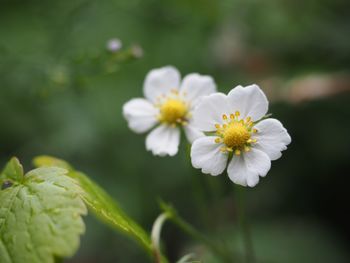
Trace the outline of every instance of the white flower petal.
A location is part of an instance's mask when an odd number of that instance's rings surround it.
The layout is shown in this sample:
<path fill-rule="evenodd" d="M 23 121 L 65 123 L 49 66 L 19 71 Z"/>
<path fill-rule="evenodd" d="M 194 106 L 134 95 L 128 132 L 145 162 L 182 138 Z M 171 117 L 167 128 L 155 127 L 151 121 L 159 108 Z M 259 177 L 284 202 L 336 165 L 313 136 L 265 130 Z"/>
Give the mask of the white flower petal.
<path fill-rule="evenodd" d="M 205 75 L 201 75 L 196 73 L 192 73 L 184 77 L 180 89 L 180 93 L 184 95 L 186 99 L 187 100 L 194 106 L 199 102 L 201 97 L 208 95 L 215 92 L 216 90 L 216 85 L 212 77 Z"/>
<path fill-rule="evenodd" d="M 146 139 L 146 149 L 150 151 L 155 155 L 162 156 L 167 156 L 165 155 L 174 156 L 178 151 L 180 139 L 180 132 L 179 128 L 175 127 L 176 128 L 163 124 L 150 132 Z"/>
<path fill-rule="evenodd" d="M 204 136 L 204 133 L 200 131 L 194 126 L 192 122 L 189 122 L 188 125 L 184 126 L 184 131 L 189 142 L 192 143 L 197 139 Z"/>
<path fill-rule="evenodd" d="M 225 169 L 227 164 L 228 154 L 224 153 L 220 151 L 220 147 L 223 145 L 215 143 L 215 138 L 217 137 L 211 136 L 206 137 L 202 137 L 194 141 L 191 148 L 191 159 L 193 167 L 201 169 L 203 173 L 208 174 L 215 176 L 221 174 Z"/>
<path fill-rule="evenodd" d="M 147 75 L 144 82 L 144 94 L 147 99 L 153 102 L 155 102 L 157 98 L 162 95 L 166 95 L 173 89 L 179 89 L 180 83 L 180 74 L 178 70 L 174 67 L 170 66 L 160 68 L 151 70 Z"/>
<path fill-rule="evenodd" d="M 280 152 L 287 149 L 286 146 L 291 143 L 291 138 L 287 131 L 279 121 L 275 119 L 270 118 L 270 119 L 263 120 L 253 127 L 259 131 L 256 135 L 257 141 L 255 147 L 266 153 L 270 158 L 271 160 L 275 160 L 281 157 L 282 153 Z"/>
<path fill-rule="evenodd" d="M 254 84 L 246 87 L 238 86 L 230 91 L 228 95 L 228 99 L 230 106 L 232 112 L 240 111 L 241 118 L 251 117 L 254 122 L 262 118 L 267 113 L 268 109 L 268 100 L 263 92 L 258 86 Z"/>
<path fill-rule="evenodd" d="M 227 101 L 227 95 L 220 93 L 215 93 L 208 96 L 205 96 L 194 110 L 193 113 L 193 118 L 194 124 L 199 130 L 208 132 L 216 130 L 215 124 L 222 124 L 223 122 L 222 115 L 229 113 L 229 107 Z"/>
<path fill-rule="evenodd" d="M 239 156 L 234 155 L 228 166 L 228 175 L 231 180 L 235 183 L 243 186 L 247 186 L 254 187 L 259 181 L 259 176 L 265 176 L 270 169 L 271 165 L 270 158 L 263 152 L 257 149 L 252 148 L 250 152 L 245 152 Z"/>
<path fill-rule="evenodd" d="M 157 122 L 156 117 L 158 113 L 158 109 L 157 109 L 148 101 L 144 99 L 140 98 L 132 99 L 123 105 L 123 115 L 127 121 L 130 129 L 137 133 L 141 133 L 145 132 L 154 126 Z"/>

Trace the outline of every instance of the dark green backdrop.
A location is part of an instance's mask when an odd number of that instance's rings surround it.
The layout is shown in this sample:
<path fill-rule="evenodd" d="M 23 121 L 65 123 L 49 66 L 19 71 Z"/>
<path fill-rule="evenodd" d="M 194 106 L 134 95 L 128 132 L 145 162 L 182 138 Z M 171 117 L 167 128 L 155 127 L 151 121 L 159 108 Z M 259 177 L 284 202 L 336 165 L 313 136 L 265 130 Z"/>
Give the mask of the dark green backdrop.
<path fill-rule="evenodd" d="M 149 0 L 71 1 L 0 0 L 0 161 L 2 165 L 13 155 L 19 157 L 27 169 L 31 169 L 31 160 L 35 155 L 50 154 L 65 159 L 92 177 L 120 202 L 123 208 L 148 230 L 159 213 L 157 198 L 161 198 L 174 204 L 184 217 L 208 234 L 220 233 L 233 244 L 237 240 L 236 229 L 233 225 L 236 221 L 232 192 L 233 186 L 226 175 L 215 177 L 202 175 L 191 167 L 187 154 L 187 145 L 182 142 L 182 151 L 174 158 L 157 158 L 145 151 L 144 137 L 130 132 L 121 114 L 122 105 L 131 98 L 142 96 L 142 81 L 150 69 L 170 64 L 176 66 L 184 74 L 195 72 L 213 75 L 221 91 L 225 92 L 239 84 L 259 83 L 271 100 L 271 112 L 282 121 L 291 134 L 293 142 L 280 160 L 274 162 L 271 171 L 255 188 L 247 190 L 248 209 L 253 229 L 256 252 L 261 262 L 349 262 L 348 248 L 350 231 L 347 211 L 349 206 L 350 108 L 350 93 L 337 91 L 349 90 L 350 40 L 350 6 L 347 0 L 265 0 L 201 1 L 179 0 L 163 1 Z M 147 262 L 148 258 L 132 241 L 110 230 L 88 216 L 86 234 L 82 239 L 81 248 L 76 256 L 67 262 Z M 108 72 L 103 64 L 113 56 L 105 51 L 106 41 L 116 36 L 123 41 L 125 50 L 137 43 L 144 49 L 143 58 L 124 61 Z M 163 232 L 166 250 L 171 259 L 175 260 L 188 251 L 197 251 L 200 258 L 202 251 L 198 245 L 169 224 Z M 300 93 L 309 89 L 311 84 L 304 79 L 311 75 L 316 79 L 309 101 L 300 102 Z M 329 87 L 325 96 L 318 99 L 312 97 L 327 83 Z M 209 258 L 203 262 L 216 262 Z"/>

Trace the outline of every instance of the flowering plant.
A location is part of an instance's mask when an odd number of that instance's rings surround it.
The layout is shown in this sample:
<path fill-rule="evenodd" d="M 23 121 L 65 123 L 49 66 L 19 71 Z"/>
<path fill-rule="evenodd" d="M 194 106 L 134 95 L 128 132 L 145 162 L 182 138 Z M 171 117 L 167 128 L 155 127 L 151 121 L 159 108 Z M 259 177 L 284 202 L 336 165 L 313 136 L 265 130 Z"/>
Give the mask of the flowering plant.
<path fill-rule="evenodd" d="M 261 89 L 256 84 L 245 87 L 239 86 L 233 89 L 227 95 L 216 92 L 216 85 L 212 77 L 195 73 L 187 74 L 181 82 L 179 70 L 171 66 L 151 70 L 146 76 L 143 89 L 145 98 L 134 98 L 123 105 L 123 114 L 131 130 L 137 133 L 144 133 L 154 128 L 146 137 L 146 149 L 158 156 L 175 156 L 179 150 L 181 129 L 191 145 L 191 160 L 193 167 L 213 176 L 221 174 L 226 170 L 231 181 L 238 185 L 254 187 L 259 181 L 259 176 L 265 176 L 270 169 L 271 161 L 281 157 L 281 153 L 292 140 L 287 131 L 278 120 L 271 118 L 267 115 L 268 101 Z M 160 237 L 163 224 L 169 219 L 185 232 L 204 243 L 223 262 L 232 262 L 235 257 L 222 243 L 210 240 L 179 216 L 174 208 L 162 202 L 161 207 L 163 212 L 155 221 L 150 234 L 126 214 L 107 193 L 83 173 L 76 170 L 65 161 L 49 156 L 39 156 L 32 161 L 37 168 L 25 174 L 18 159 L 12 158 L 0 175 L 0 184 L 3 188 L 0 192 L 0 247 L 1 263 L 44 262 L 54 262 L 61 258 L 72 256 L 79 246 L 79 237 L 86 230 L 81 216 L 86 215 L 88 210 L 116 230 L 125 234 L 136 241 L 151 255 L 155 262 L 169 262 L 161 248 Z M 177 262 L 186 262 L 196 256 L 189 253 Z M 252 246 L 247 242 L 248 256 L 252 258 Z M 118 44 L 114 41 L 108 44 L 114 48 Z M 245 235 L 247 241 L 250 235 Z"/>

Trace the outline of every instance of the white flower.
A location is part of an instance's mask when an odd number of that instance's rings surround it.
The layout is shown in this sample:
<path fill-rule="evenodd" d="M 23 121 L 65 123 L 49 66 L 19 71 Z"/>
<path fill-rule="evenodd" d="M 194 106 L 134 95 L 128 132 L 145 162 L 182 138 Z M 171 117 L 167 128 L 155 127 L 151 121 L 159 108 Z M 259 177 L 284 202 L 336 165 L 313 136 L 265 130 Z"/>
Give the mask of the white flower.
<path fill-rule="evenodd" d="M 268 110 L 268 102 L 266 97 L 260 88 L 256 85 L 252 85 L 245 87 L 239 86 L 231 90 L 228 95 L 218 93 L 207 96 L 203 99 L 194 112 L 194 123 L 202 132 L 207 132 L 209 136 L 202 137 L 194 141 L 191 150 L 191 155 L 192 165 L 196 168 L 200 168 L 203 173 L 210 174 L 214 176 L 221 174 L 227 168 L 229 178 L 235 183 L 240 185 L 254 187 L 259 181 L 259 176 L 265 177 L 270 168 L 271 164 L 271 160 L 275 160 L 281 157 L 281 151 L 286 150 L 286 146 L 291 142 L 291 138 L 286 130 L 278 120 L 270 118 L 261 120 L 266 114 Z M 229 157 L 232 157 L 228 164 Z"/>
<path fill-rule="evenodd" d="M 180 128 L 183 126 L 187 139 L 191 142 L 197 138 L 205 135 L 193 126 L 192 119 L 192 113 L 202 97 L 210 94 L 216 91 L 216 86 L 212 78 L 209 76 L 200 75 L 196 73 L 188 74 L 181 82 L 180 75 L 177 69 L 171 66 L 151 70 L 145 78 L 143 90 L 146 99 L 140 98 L 134 98 L 127 102 L 123 107 L 123 114 L 127 121 L 130 129 L 137 133 L 143 133 L 158 125 L 154 130 L 150 132 L 146 139 L 146 149 L 150 151 L 155 155 L 163 156 L 168 155 L 172 156 L 177 153 L 180 140 Z"/>

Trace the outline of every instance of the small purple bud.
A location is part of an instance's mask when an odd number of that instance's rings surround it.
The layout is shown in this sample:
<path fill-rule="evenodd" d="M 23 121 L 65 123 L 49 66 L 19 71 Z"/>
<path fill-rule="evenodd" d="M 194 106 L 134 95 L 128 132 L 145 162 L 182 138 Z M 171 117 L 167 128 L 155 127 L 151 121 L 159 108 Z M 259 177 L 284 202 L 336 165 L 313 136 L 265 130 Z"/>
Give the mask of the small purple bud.
<path fill-rule="evenodd" d="M 110 39 L 107 43 L 107 47 L 106 45 L 107 50 L 111 52 L 115 52 L 119 51 L 122 47 L 122 43 L 120 39 L 114 38 L 112 39 Z"/>

